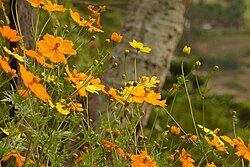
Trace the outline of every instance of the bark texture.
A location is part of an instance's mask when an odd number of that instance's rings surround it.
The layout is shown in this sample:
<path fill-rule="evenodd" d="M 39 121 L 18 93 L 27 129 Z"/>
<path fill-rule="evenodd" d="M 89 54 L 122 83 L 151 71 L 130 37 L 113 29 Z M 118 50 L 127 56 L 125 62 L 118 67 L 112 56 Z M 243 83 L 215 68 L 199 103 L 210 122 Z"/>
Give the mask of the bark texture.
<path fill-rule="evenodd" d="M 122 84 L 123 65 L 124 58 L 123 54 L 125 48 L 132 50 L 128 43 L 134 39 L 140 42 L 143 42 L 145 46 L 151 47 L 152 51 L 148 54 L 140 54 L 137 58 L 137 77 L 145 75 L 150 77 L 154 75 L 162 81 L 158 86 L 158 91 L 161 89 L 168 74 L 173 53 L 182 34 L 185 19 L 184 15 L 186 8 L 186 1 L 182 0 L 133 0 L 129 6 L 128 13 L 121 31 L 121 33 L 124 37 L 121 43 L 113 50 L 112 55 L 117 55 L 119 68 L 104 74 L 103 78 L 105 85 L 111 85 L 117 88 Z M 134 72 L 133 63 L 134 59 L 133 55 L 127 57 L 127 72 L 130 80 L 133 80 Z M 150 113 L 151 107 L 146 106 L 144 107 L 145 115 L 143 121 L 144 126 L 148 119 Z"/>

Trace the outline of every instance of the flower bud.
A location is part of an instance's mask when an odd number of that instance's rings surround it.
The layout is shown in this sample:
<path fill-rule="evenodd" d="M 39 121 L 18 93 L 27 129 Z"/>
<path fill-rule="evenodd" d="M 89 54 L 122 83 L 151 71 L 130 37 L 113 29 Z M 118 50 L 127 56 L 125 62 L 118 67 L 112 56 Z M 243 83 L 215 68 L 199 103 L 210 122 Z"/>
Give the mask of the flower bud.
<path fill-rule="evenodd" d="M 191 51 L 191 47 L 188 47 L 186 44 L 182 50 L 183 53 L 187 55 L 190 55 Z"/>
<path fill-rule="evenodd" d="M 109 128 L 107 129 L 106 130 L 106 135 L 111 135 L 112 134 L 112 130 Z"/>
<path fill-rule="evenodd" d="M 120 135 L 120 131 L 117 129 L 115 129 L 114 132 L 114 136 L 117 137 Z"/>
<path fill-rule="evenodd" d="M 93 36 L 91 37 L 91 41 L 93 41 L 97 38 L 94 36 Z"/>
<path fill-rule="evenodd" d="M 125 56 L 127 56 L 131 53 L 130 52 L 129 50 L 125 50 L 124 53 Z"/>
<path fill-rule="evenodd" d="M 214 66 L 213 71 L 218 71 L 219 70 L 219 66 L 215 65 L 217 66 Z"/>
<path fill-rule="evenodd" d="M 172 154 L 168 156 L 168 160 L 169 162 L 173 162 L 174 160 L 174 154 L 173 156 Z"/>
<path fill-rule="evenodd" d="M 118 67 L 118 63 L 114 62 L 112 65 L 112 68 L 117 68 Z"/>
<path fill-rule="evenodd" d="M 110 43 L 110 39 L 106 39 L 105 42 Z"/>
<path fill-rule="evenodd" d="M 201 62 L 200 61 L 196 61 L 195 64 L 196 69 L 197 69 L 201 66 Z"/>

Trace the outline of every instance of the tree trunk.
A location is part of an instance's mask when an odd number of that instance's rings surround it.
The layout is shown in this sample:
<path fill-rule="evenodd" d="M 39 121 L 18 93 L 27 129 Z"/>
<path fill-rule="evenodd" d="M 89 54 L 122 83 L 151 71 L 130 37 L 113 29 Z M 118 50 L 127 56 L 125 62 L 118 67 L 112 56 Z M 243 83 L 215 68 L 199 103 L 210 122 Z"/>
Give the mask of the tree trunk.
<path fill-rule="evenodd" d="M 104 84 L 115 86 L 114 87 L 118 88 L 122 85 L 123 64 L 124 58 L 123 53 L 126 48 L 132 50 L 128 43 L 134 39 L 140 42 L 143 42 L 145 46 L 152 48 L 152 51 L 148 54 L 142 54 L 137 57 L 137 76 L 139 77 L 145 75 L 150 77 L 155 75 L 162 81 L 158 86 L 157 91 L 160 91 L 168 74 L 172 57 L 179 40 L 182 34 L 185 19 L 184 15 L 186 8 L 186 1 L 182 0 L 133 0 L 129 6 L 129 10 L 123 26 L 121 32 L 124 37 L 121 43 L 112 51 L 112 55 L 116 55 L 119 66 L 118 68 L 103 75 Z M 133 63 L 134 59 L 133 56 L 127 56 L 127 72 L 130 80 L 133 80 L 134 72 Z M 150 114 L 151 107 L 144 107 L 145 115 L 143 119 L 143 126 L 147 123 L 148 118 Z"/>

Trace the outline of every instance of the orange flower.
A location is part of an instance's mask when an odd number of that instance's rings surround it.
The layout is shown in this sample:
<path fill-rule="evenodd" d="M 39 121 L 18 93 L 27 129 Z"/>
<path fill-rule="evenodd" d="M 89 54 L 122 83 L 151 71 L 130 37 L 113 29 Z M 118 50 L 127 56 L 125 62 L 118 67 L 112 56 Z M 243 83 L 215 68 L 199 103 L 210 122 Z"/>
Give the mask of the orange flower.
<path fill-rule="evenodd" d="M 171 126 L 171 133 L 174 135 L 179 135 L 180 133 L 180 128 L 179 128 L 175 126 Z"/>
<path fill-rule="evenodd" d="M 102 32 L 104 31 L 100 29 L 93 26 L 92 25 L 95 21 L 95 19 L 91 19 L 88 21 L 84 19 L 84 18 L 80 16 L 78 12 L 75 12 L 71 10 L 73 9 L 69 9 L 71 17 L 77 24 L 83 27 L 88 27 L 88 31 L 92 31 L 93 30 L 97 32 Z"/>
<path fill-rule="evenodd" d="M 0 56 L 0 65 L 6 73 L 8 73 L 12 75 L 10 76 L 17 77 L 16 71 L 13 69 L 12 70 L 9 64 L 8 65 L 8 60 L 10 60 L 6 57 L 4 57 Z"/>
<path fill-rule="evenodd" d="M 115 148 L 120 155 L 123 157 L 121 158 L 125 158 L 126 160 L 124 151 L 115 144 L 113 144 L 113 143 L 106 140 L 102 140 L 102 142 L 103 142 L 105 147 L 110 148 Z"/>
<path fill-rule="evenodd" d="M 116 43 L 120 43 L 122 39 L 123 36 L 122 36 L 119 34 L 115 32 L 113 32 L 111 36 L 111 41 L 112 41 Z"/>
<path fill-rule="evenodd" d="M 49 58 L 51 62 L 52 62 L 56 63 L 61 62 L 65 64 L 67 63 L 67 61 L 64 55 L 65 54 L 71 55 L 75 55 L 77 52 L 72 48 L 74 44 L 73 43 L 72 41 L 68 40 L 64 40 L 60 37 L 55 37 L 49 34 L 45 34 L 43 38 L 43 40 L 41 40 L 36 43 L 38 48 L 40 48 L 43 52 L 43 54 L 44 56 Z"/>
<path fill-rule="evenodd" d="M 182 152 L 179 157 L 180 158 L 180 162 L 182 162 L 182 167 L 195 167 L 193 164 L 195 161 L 192 159 L 190 154 L 187 154 L 185 149 L 183 148 L 182 147 Z"/>
<path fill-rule="evenodd" d="M 23 88 L 22 88 L 18 90 L 18 93 L 21 97 L 26 98 L 30 95 L 29 94 L 28 90 L 27 90 Z"/>
<path fill-rule="evenodd" d="M 121 100 L 122 98 L 123 97 L 116 94 L 116 89 L 112 88 L 110 88 L 109 92 L 108 90 L 108 95 L 109 95 L 113 98 L 119 102 L 124 105 L 125 103 Z"/>
<path fill-rule="evenodd" d="M 32 50 L 28 50 L 22 47 L 21 48 L 24 52 L 25 50 L 25 52 L 29 57 L 34 58 L 38 61 L 37 62 L 43 65 L 44 65 L 49 68 L 53 69 L 54 67 L 54 66 L 47 63 L 46 63 L 41 50 L 38 50 L 38 52 L 36 52 Z"/>
<path fill-rule="evenodd" d="M 36 96 L 45 102 L 50 99 L 52 98 L 46 93 L 45 87 L 44 89 L 43 85 L 39 84 L 40 78 L 36 76 L 32 73 L 29 71 L 27 71 L 23 65 L 19 63 L 20 69 L 21 77 L 23 81 L 25 86 L 29 88 Z"/>
<path fill-rule="evenodd" d="M 53 3 L 49 0 L 46 0 L 47 4 L 44 4 L 42 8 L 45 10 L 52 11 L 61 12 L 65 12 L 67 9 L 62 6 L 64 5 L 52 4 Z"/>
<path fill-rule="evenodd" d="M 87 22 L 84 18 L 80 16 L 78 12 L 73 12 L 72 9 L 69 9 L 70 13 L 71 16 L 74 21 L 81 26 L 85 26 Z"/>
<path fill-rule="evenodd" d="M 5 161 L 12 157 L 16 158 L 16 164 L 18 167 L 22 167 L 22 166 L 26 159 L 26 157 L 20 155 L 19 151 L 15 150 L 12 150 L 8 153 L 3 155 L 5 156 L 1 159 L 1 161 Z M 35 163 L 33 162 L 35 161 L 29 160 L 28 164 L 32 163 L 33 164 Z"/>
<path fill-rule="evenodd" d="M 205 136 L 205 140 L 209 143 L 208 144 L 216 148 L 217 150 L 222 151 L 226 151 L 227 147 L 223 145 L 219 142 L 219 137 L 218 136 L 214 136 L 213 140 L 211 142 L 207 136 Z"/>
<path fill-rule="evenodd" d="M 208 163 L 205 167 L 217 167 L 213 162 L 212 163 Z"/>
<path fill-rule="evenodd" d="M 100 16 L 101 12 L 105 11 L 106 10 L 106 6 L 99 6 L 99 9 L 95 10 L 97 11 L 93 10 L 94 6 L 93 5 L 89 5 L 88 8 L 92 13 L 91 17 L 92 16 L 93 17 L 97 17 L 97 22 L 96 23 L 99 28 L 103 28 L 102 27 L 100 23 Z"/>
<path fill-rule="evenodd" d="M 233 141 L 238 151 L 235 153 L 237 156 L 242 157 L 250 162 L 250 144 L 249 142 L 248 147 L 246 147 L 243 140 L 239 137 L 235 138 L 237 139 L 233 139 Z"/>
<path fill-rule="evenodd" d="M 35 7 L 39 7 L 39 8 L 43 6 L 46 0 L 27 0 L 27 3 L 28 1 L 31 5 L 31 6 Z"/>
<path fill-rule="evenodd" d="M 148 104 L 149 103 L 153 105 L 158 105 L 162 107 L 166 106 L 166 100 L 158 100 L 162 97 L 161 96 L 159 93 L 155 93 L 153 90 L 145 89 L 141 86 L 138 86 L 134 88 L 134 90 L 131 89 L 126 87 L 125 89 L 129 91 L 133 96 L 132 97 L 132 101 L 138 103 L 143 103 L 145 100 Z"/>
<path fill-rule="evenodd" d="M 87 91 L 91 93 L 97 93 L 98 95 L 98 91 L 102 90 L 106 95 L 108 93 L 105 90 L 105 86 L 101 84 L 100 85 L 101 81 L 99 78 L 95 78 L 91 76 L 89 76 L 83 73 L 78 73 L 76 69 L 73 70 L 74 77 L 70 72 L 67 64 L 65 68 L 67 75 L 68 75 L 70 80 L 74 83 L 79 95 L 82 96 L 86 96 L 87 98 Z"/>
<path fill-rule="evenodd" d="M 130 157 L 132 161 L 131 163 L 131 167 L 158 167 L 157 163 L 155 162 L 157 161 L 152 160 L 150 156 L 147 153 L 147 151 L 142 151 L 140 155 L 133 155 Z"/>
<path fill-rule="evenodd" d="M 12 29 L 8 26 L 2 26 L 4 27 L 0 27 L 0 32 L 3 37 L 4 38 L 5 38 L 12 42 L 16 42 L 22 39 L 23 37 L 24 36 L 19 36 L 17 35 L 17 31 Z"/>

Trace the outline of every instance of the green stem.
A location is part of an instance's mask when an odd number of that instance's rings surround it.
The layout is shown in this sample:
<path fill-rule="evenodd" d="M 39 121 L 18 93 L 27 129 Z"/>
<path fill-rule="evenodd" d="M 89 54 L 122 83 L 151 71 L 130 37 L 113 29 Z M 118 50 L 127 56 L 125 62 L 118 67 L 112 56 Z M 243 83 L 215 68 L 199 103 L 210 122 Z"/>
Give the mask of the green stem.
<path fill-rule="evenodd" d="M 185 90 L 187 97 L 189 105 L 191 116 L 194 127 L 197 135 L 198 137 L 199 135 L 196 123 L 194 116 L 192 105 L 188 90 L 185 77 L 184 72 L 184 63 L 182 59 L 181 67 L 182 77 L 185 89 Z"/>

